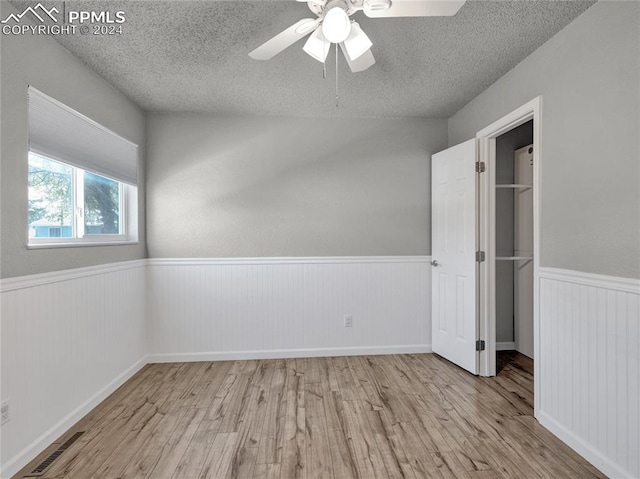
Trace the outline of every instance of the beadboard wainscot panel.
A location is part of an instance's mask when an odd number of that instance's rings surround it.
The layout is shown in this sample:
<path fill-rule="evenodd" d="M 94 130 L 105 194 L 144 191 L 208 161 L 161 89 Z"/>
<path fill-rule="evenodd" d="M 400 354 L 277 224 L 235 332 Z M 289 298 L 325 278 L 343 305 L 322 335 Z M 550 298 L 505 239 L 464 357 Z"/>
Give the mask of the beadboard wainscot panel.
<path fill-rule="evenodd" d="M 299 357 L 422 352 L 431 352 L 430 298 L 431 294 L 429 258 L 425 256 L 387 257 L 213 259 L 148 259 L 148 349 L 150 362 Z M 353 316 L 353 327 L 344 327 L 344 315 Z"/>
<path fill-rule="evenodd" d="M 146 259 L 7 279 L 0 282 L 1 314 L 1 398 L 10 402 L 10 420 L 1 427 L 1 478 L 9 478 L 142 367 L 145 363 L 145 303 Z"/>
<path fill-rule="evenodd" d="M 638 351 L 640 347 L 640 280 L 620 278 L 549 268 L 540 268 L 540 322 L 539 327 L 540 355 L 535 359 L 542 383 L 539 390 L 541 395 L 537 417 L 540 422 L 607 475 L 616 479 L 640 477 L 640 359 Z"/>

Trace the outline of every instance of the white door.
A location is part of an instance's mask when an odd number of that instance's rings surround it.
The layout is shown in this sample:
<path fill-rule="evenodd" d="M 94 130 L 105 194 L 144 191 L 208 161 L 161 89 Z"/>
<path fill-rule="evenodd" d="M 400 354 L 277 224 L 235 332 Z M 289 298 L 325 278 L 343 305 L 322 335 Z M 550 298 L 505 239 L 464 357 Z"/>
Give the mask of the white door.
<path fill-rule="evenodd" d="M 476 159 L 476 140 L 473 139 L 436 154 L 432 156 L 432 347 L 433 351 L 474 374 L 478 374 L 478 354 L 475 349 L 478 333 L 476 299 L 476 222 L 477 200 Z"/>

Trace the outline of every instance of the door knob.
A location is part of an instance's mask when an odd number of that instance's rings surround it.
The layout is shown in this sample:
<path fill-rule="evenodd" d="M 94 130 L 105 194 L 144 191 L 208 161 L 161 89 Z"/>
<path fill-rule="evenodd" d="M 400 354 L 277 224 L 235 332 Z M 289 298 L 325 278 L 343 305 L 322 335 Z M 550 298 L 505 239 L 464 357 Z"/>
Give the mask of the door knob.
<path fill-rule="evenodd" d="M 439 264 L 437 260 L 433 260 L 429 263 L 434 267 L 436 267 L 440 266 L 440 262 Z"/>

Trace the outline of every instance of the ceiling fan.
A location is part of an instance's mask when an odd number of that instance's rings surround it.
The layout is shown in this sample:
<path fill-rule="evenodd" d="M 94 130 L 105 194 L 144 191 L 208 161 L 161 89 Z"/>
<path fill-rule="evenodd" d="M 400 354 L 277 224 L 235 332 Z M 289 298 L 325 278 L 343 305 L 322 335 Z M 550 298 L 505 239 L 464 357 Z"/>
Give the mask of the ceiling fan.
<path fill-rule="evenodd" d="M 356 22 L 349 18 L 359 11 L 363 11 L 366 16 L 372 18 L 440 16 L 451 16 L 456 14 L 466 0 L 296 0 L 306 3 L 317 18 L 304 18 L 249 53 L 250 57 L 257 60 L 268 60 L 307 35 L 311 34 L 302 49 L 314 59 L 325 63 L 331 44 L 339 44 L 347 62 L 352 72 L 364 71 L 374 64 L 375 60 L 371 51 L 372 42 Z"/>

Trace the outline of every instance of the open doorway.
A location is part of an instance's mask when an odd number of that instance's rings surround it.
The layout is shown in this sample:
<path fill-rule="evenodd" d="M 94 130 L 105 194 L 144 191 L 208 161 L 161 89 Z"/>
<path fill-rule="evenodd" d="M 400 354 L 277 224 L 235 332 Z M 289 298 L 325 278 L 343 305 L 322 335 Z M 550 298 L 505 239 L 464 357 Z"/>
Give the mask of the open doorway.
<path fill-rule="evenodd" d="M 480 355 L 480 375 L 493 376 L 501 369 L 508 366 L 531 371 L 534 378 L 534 415 L 538 409 L 540 378 L 535 359 L 539 352 L 538 329 L 538 296 L 540 188 L 541 97 L 538 97 L 478 132 L 480 170 L 487 173 L 479 175 L 478 242 L 479 250 L 485 253 L 478 269 L 478 282 L 479 338 L 486 340 L 486 352 Z"/>
<path fill-rule="evenodd" d="M 496 362 L 496 374 L 500 374 L 502 368 L 510 364 L 532 370 L 532 362 L 534 358 L 533 329 L 533 119 L 503 134 L 496 138 L 495 161 L 495 264 Z"/>
<path fill-rule="evenodd" d="M 434 352 L 474 374 L 496 376 L 497 350 L 523 351 L 522 356 L 530 362 L 539 355 L 538 326 L 538 307 L 539 233 L 541 96 L 531 101 L 476 134 L 476 138 L 453 146 L 432 156 L 432 299 L 432 348 Z M 539 370 L 533 362 L 535 377 L 534 411 L 538 411 L 539 385 Z M 497 160 L 498 146 L 504 153 L 504 159 Z M 498 324 L 498 313 L 506 325 Z"/>

